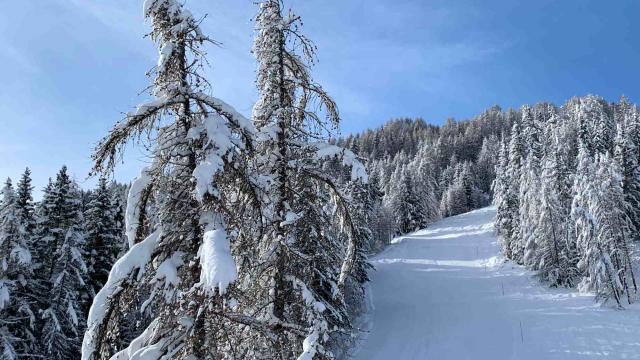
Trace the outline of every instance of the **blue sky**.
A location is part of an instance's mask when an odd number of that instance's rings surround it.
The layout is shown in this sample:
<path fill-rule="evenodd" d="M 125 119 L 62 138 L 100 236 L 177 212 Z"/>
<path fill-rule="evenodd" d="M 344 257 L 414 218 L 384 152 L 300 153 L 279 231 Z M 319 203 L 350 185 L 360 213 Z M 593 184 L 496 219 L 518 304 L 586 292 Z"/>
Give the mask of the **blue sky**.
<path fill-rule="evenodd" d="M 548 1 L 474 0 L 289 0 L 285 3 L 303 16 L 306 34 L 314 40 L 319 49 L 315 78 L 337 99 L 343 119 L 343 134 L 378 126 L 393 117 L 421 117 L 431 123 L 441 123 L 449 117 L 468 118 L 497 103 L 504 108 L 545 100 L 560 103 L 573 95 L 597 94 L 614 101 L 623 93 L 633 101 L 639 101 L 640 23 L 634 20 L 640 12 L 640 2 L 629 0 L 610 2 L 582 0 Z M 65 163 L 83 187 L 91 187 L 95 181 L 85 179 L 90 166 L 90 150 L 118 118 L 145 99 L 137 94 L 148 84 L 144 74 L 155 63 L 156 49 L 143 35 L 148 29 L 141 16 L 142 0 L 33 0 L 7 2 L 0 16 L 0 176 L 16 178 L 26 165 L 32 168 L 37 189 Z M 195 15 L 208 15 L 203 29 L 224 45 L 209 49 L 210 75 L 214 93 L 248 115 L 256 95 L 253 83 L 255 64 L 249 51 L 252 38 L 252 19 L 255 9 L 252 0 L 186 0 Z M 143 151 L 131 149 L 115 177 L 125 182 L 134 177 L 145 158 Z"/>

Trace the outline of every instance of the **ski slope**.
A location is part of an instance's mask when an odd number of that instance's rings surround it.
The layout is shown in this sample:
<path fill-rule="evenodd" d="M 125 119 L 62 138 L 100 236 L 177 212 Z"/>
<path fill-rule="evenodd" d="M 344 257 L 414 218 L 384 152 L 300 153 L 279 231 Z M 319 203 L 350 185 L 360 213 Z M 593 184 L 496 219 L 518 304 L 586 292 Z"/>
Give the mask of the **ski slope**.
<path fill-rule="evenodd" d="M 621 311 L 599 306 L 594 302 L 593 297 L 564 289 L 550 289 L 539 283 L 532 273 L 519 266 L 503 262 L 499 256 L 499 247 L 493 228 L 494 208 L 486 208 L 440 221 L 426 229 L 394 240 L 394 244 L 371 260 L 377 270 L 372 273 L 371 294 L 374 309 L 370 312 L 367 323 L 370 327 L 352 358 L 360 360 L 400 360 L 404 359 L 465 360 L 491 360 L 512 359 L 516 360 L 573 359 L 640 359 L 640 312 L 638 307 Z"/>

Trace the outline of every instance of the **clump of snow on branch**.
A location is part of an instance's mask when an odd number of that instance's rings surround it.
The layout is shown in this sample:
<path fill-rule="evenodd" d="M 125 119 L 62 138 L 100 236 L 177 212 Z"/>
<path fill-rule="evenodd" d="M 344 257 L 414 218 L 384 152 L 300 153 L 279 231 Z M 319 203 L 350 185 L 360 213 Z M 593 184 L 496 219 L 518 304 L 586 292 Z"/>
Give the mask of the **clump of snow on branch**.
<path fill-rule="evenodd" d="M 204 160 L 197 165 L 193 172 L 196 183 L 195 195 L 198 200 L 202 200 L 206 194 L 217 196 L 218 192 L 213 181 L 214 177 L 223 170 L 225 156 L 233 156 L 235 151 L 244 149 L 245 145 L 242 139 L 234 135 L 232 128 L 236 127 L 249 134 L 255 133 L 255 129 L 250 121 L 240 114 L 232 107 L 219 99 L 200 93 L 196 97 L 216 110 L 203 119 L 200 125 L 191 129 L 188 135 L 189 139 L 196 139 L 205 136 L 204 146 L 206 154 Z"/>
<path fill-rule="evenodd" d="M 161 359 L 162 353 L 162 349 L 164 346 L 166 341 L 162 340 L 152 345 L 147 345 L 152 339 L 158 327 L 158 320 L 154 320 L 138 337 L 131 342 L 129 346 L 112 356 L 110 360 L 146 360 L 144 359 L 152 360 Z"/>
<path fill-rule="evenodd" d="M 165 282 L 165 287 L 178 285 L 179 281 L 178 274 L 178 270 L 184 263 L 183 257 L 184 253 L 180 251 L 176 251 L 172 256 L 165 260 L 160 264 L 156 270 L 156 274 L 154 279 L 158 280 L 163 278 Z"/>
<path fill-rule="evenodd" d="M 288 211 L 285 216 L 285 220 L 280 223 L 280 226 L 284 226 L 291 225 L 295 223 L 300 219 L 302 218 L 304 214 L 302 212 L 298 213 L 292 212 L 293 211 Z"/>
<path fill-rule="evenodd" d="M 322 302 L 318 301 L 315 296 L 304 283 L 300 280 L 292 276 L 286 276 L 287 280 L 293 284 L 294 288 L 298 289 L 301 293 L 303 299 L 307 305 L 312 307 L 316 311 L 320 313 L 326 310 L 326 306 Z"/>
<path fill-rule="evenodd" d="M 203 238 L 203 242 L 198 252 L 201 268 L 200 283 L 206 292 L 213 293 L 217 287 L 220 295 L 224 294 L 229 284 L 236 280 L 237 276 L 237 270 L 236 265 L 231 253 L 229 240 L 224 226 L 220 226 L 219 221 L 210 221 L 205 231 Z M 205 214 L 204 218 L 208 217 L 214 217 L 210 214 Z"/>
<path fill-rule="evenodd" d="M 0 281 L 0 310 L 4 309 L 10 302 L 10 292 L 8 286 L 8 282 L 6 281 Z"/>

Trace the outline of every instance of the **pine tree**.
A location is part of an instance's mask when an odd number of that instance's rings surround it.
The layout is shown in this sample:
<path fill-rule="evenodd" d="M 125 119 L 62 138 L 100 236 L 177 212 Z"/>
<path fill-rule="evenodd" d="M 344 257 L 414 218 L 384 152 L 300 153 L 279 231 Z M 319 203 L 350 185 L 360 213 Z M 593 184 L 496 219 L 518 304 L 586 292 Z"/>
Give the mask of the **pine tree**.
<path fill-rule="evenodd" d="M 518 243 L 517 249 L 514 253 L 519 254 L 517 260 L 532 268 L 537 270 L 538 262 L 537 245 L 535 233 L 541 205 L 540 203 L 541 169 L 542 145 L 540 139 L 541 138 L 539 126 L 535 121 L 533 116 L 532 111 L 529 107 L 524 107 L 522 114 L 523 131 L 525 142 L 525 151 L 526 155 L 525 162 L 520 175 L 519 184 L 520 193 L 518 197 L 519 201 L 519 235 L 517 239 Z"/>
<path fill-rule="evenodd" d="M 110 203 L 111 213 L 112 211 L 115 229 L 115 233 L 118 237 L 117 241 L 119 245 L 119 250 L 116 258 L 118 258 L 126 252 L 129 248 L 126 233 L 125 219 L 126 199 L 126 193 L 127 187 L 113 182 L 110 190 L 111 194 Z"/>
<path fill-rule="evenodd" d="M 27 293 L 32 272 L 31 263 L 31 254 L 28 248 L 26 227 L 21 221 L 21 210 L 18 205 L 18 198 L 14 190 L 10 179 L 8 179 L 2 191 L 2 201 L 0 205 L 0 344 L 1 358 L 9 360 L 35 355 L 37 341 L 34 335 L 35 315 L 32 306 L 32 302 Z"/>
<path fill-rule="evenodd" d="M 408 169 L 414 176 L 415 189 L 418 199 L 421 203 L 420 207 L 422 212 L 421 226 L 423 227 L 432 222 L 438 219 L 440 215 L 438 206 L 437 189 L 437 182 L 435 176 L 436 170 L 433 158 L 425 152 L 427 148 L 425 147 L 419 152 L 417 157 L 408 165 Z"/>
<path fill-rule="evenodd" d="M 595 291 L 597 299 L 605 302 L 613 299 L 618 306 L 622 306 L 623 296 L 626 296 L 628 304 L 632 302 L 637 291 L 634 274 L 630 262 L 628 239 L 629 222 L 624 212 L 624 203 L 619 166 L 606 154 L 598 155 L 595 162 L 588 156 L 585 147 L 581 145 L 578 160 L 578 166 L 574 188 L 575 195 L 572 208 L 572 218 L 575 223 L 580 261 L 578 265 L 584 276 L 579 286 L 582 291 Z"/>
<path fill-rule="evenodd" d="M 16 200 L 20 216 L 20 221 L 25 228 L 26 234 L 30 237 L 34 234 L 35 228 L 35 208 L 32 194 L 33 190 L 30 168 L 26 168 L 18 183 L 16 192 L 18 196 Z"/>
<path fill-rule="evenodd" d="M 632 226 L 625 212 L 625 203 L 622 185 L 622 176 L 620 166 L 607 154 L 601 154 L 596 161 L 597 171 L 596 177 L 598 189 L 592 210 L 598 221 L 597 236 L 604 249 L 608 247 L 611 260 L 621 287 L 620 296 L 626 296 L 629 305 L 634 301 L 637 288 L 630 257 L 629 238 L 632 231 Z"/>
<path fill-rule="evenodd" d="M 470 162 L 464 162 L 457 165 L 453 180 L 442 196 L 440 207 L 441 216 L 451 216 L 463 213 L 469 211 L 475 207 L 477 203 L 483 203 L 483 199 L 478 198 L 478 191 L 473 182 L 473 177 Z"/>
<path fill-rule="evenodd" d="M 67 174 L 67 168 L 63 167 L 58 174 L 55 182 L 50 189 L 51 193 L 45 194 L 46 206 L 50 206 L 46 212 L 47 219 L 41 220 L 44 225 L 42 231 L 45 236 L 41 241 L 40 245 L 48 244 L 50 253 L 44 260 L 42 272 L 45 276 L 47 291 L 44 306 L 41 310 L 42 326 L 40 335 L 45 356 L 51 359 L 60 359 L 77 358 L 79 354 L 80 341 L 84 328 L 84 316 L 82 309 L 89 296 L 85 288 L 86 274 L 87 270 L 83 258 L 84 235 L 82 227 L 83 218 L 80 209 L 80 193 L 76 185 Z"/>
<path fill-rule="evenodd" d="M 552 286 L 573 286 L 579 275 L 577 268 L 577 257 L 569 219 L 570 208 L 568 203 L 567 174 L 563 161 L 561 152 L 562 146 L 559 135 L 555 129 L 555 122 L 550 122 L 545 129 L 546 136 L 550 141 L 543 157 L 542 173 L 540 179 L 541 183 L 539 196 L 540 202 L 540 210 L 534 230 L 534 236 L 538 249 L 535 267 L 539 270 L 539 276 Z"/>
<path fill-rule="evenodd" d="M 591 156 L 595 156 L 596 153 L 603 153 L 607 152 L 611 153 L 613 149 L 613 141 L 615 134 L 615 125 L 608 113 L 608 106 L 605 100 L 595 96 L 590 95 L 579 99 L 577 114 L 579 124 L 578 129 L 579 138 L 588 150 Z"/>
<path fill-rule="evenodd" d="M 504 228 L 507 224 L 507 213 L 506 209 L 507 205 L 507 196 L 509 189 L 509 182 L 507 176 L 507 171 L 509 162 L 508 155 L 507 143 L 503 134 L 501 141 L 497 162 L 495 170 L 496 175 L 492 185 L 492 190 L 494 195 L 493 199 L 493 203 L 496 207 L 496 216 L 495 225 L 497 232 L 501 235 L 509 231 L 508 227 Z M 503 246 L 503 254 L 507 255 L 508 247 Z M 503 241 L 503 245 L 507 243 Z"/>
<path fill-rule="evenodd" d="M 633 229 L 637 229 L 640 224 L 640 161 L 636 147 L 628 133 L 627 122 L 617 125 L 617 132 L 615 142 L 614 156 L 622 171 L 622 185 L 624 194 L 626 209 L 625 207 L 626 216 L 630 219 Z M 631 233 L 634 234 L 637 232 L 632 230 Z M 637 238 L 637 234 L 632 236 Z"/>
<path fill-rule="evenodd" d="M 499 158 L 500 142 L 497 136 L 493 135 L 483 139 L 483 143 L 475 165 L 475 172 L 479 189 L 486 194 L 491 194 L 491 187 L 493 179 L 496 177 L 496 168 Z"/>
<path fill-rule="evenodd" d="M 93 192 L 85 215 L 86 221 L 86 244 L 87 254 L 86 258 L 88 285 L 93 294 L 96 294 L 103 286 L 106 282 L 111 268 L 115 261 L 121 246 L 120 230 L 117 225 L 111 201 L 111 194 L 107 186 L 106 179 L 101 176 L 97 187 Z"/>
<path fill-rule="evenodd" d="M 423 216 L 425 212 L 421 205 L 422 205 L 416 194 L 412 177 L 406 166 L 402 166 L 395 171 L 391 182 L 393 185 L 390 190 L 390 205 L 393 210 L 397 228 L 400 233 L 404 234 L 412 232 L 422 227 L 425 223 Z"/>
<path fill-rule="evenodd" d="M 524 255 L 518 240 L 520 237 L 519 214 L 519 206 L 520 202 L 519 198 L 520 192 L 519 180 L 521 176 L 524 159 L 524 151 L 520 123 L 515 121 L 511 132 L 511 136 L 508 147 L 508 165 L 504 171 L 503 178 L 505 182 L 509 184 L 505 192 L 502 196 L 503 205 L 499 208 L 501 221 L 500 227 L 502 236 L 503 248 L 507 258 L 520 261 Z"/>

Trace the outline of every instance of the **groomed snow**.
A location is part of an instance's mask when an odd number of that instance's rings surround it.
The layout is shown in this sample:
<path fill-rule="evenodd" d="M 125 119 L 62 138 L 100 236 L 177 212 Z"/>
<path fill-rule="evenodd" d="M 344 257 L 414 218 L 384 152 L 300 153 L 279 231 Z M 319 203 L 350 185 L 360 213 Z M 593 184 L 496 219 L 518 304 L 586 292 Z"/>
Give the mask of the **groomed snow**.
<path fill-rule="evenodd" d="M 360 347 L 352 357 L 357 360 L 417 359 L 452 360 L 484 360 L 513 359 L 521 360 L 560 359 L 640 359 L 640 307 L 636 305 L 620 311 L 597 305 L 591 296 L 564 289 L 550 289 L 539 283 L 531 272 L 509 262 L 504 263 L 499 256 L 499 246 L 493 230 L 494 208 L 486 208 L 440 221 L 426 229 L 398 239 L 385 251 L 372 259 L 377 271 L 372 273 L 371 293 L 374 309 L 370 312 L 371 331 L 365 334 Z"/>

